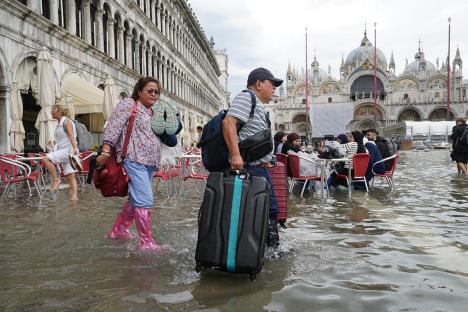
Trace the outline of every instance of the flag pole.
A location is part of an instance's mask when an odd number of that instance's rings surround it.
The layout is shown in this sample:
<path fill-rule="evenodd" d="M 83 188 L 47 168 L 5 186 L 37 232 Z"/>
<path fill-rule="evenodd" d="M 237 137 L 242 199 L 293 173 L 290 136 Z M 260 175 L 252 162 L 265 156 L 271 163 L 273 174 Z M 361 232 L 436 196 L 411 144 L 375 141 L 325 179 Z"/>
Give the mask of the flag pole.
<path fill-rule="evenodd" d="M 305 29 L 305 65 L 306 63 L 305 69 L 306 67 L 305 76 L 305 84 L 306 108 L 306 124 L 307 122 L 306 129 L 306 136 L 308 141 L 309 139 L 309 135 L 308 131 L 310 126 L 309 107 L 308 88 L 308 44 L 307 26 Z"/>
<path fill-rule="evenodd" d="M 374 21 L 374 67 L 373 92 L 374 104 L 373 108 L 374 116 L 374 125 L 376 129 L 378 129 L 377 122 L 377 100 L 376 95 L 377 97 L 377 91 L 376 89 L 377 85 L 376 80 L 377 82 L 376 75 L 376 29 L 376 24 Z"/>
<path fill-rule="evenodd" d="M 450 36 L 451 28 L 450 21 L 451 23 L 451 18 L 448 18 L 448 48 L 447 67 L 447 115 L 446 117 L 447 121 L 450 120 L 450 94 L 451 87 L 450 74 L 451 69 L 450 64 Z"/>

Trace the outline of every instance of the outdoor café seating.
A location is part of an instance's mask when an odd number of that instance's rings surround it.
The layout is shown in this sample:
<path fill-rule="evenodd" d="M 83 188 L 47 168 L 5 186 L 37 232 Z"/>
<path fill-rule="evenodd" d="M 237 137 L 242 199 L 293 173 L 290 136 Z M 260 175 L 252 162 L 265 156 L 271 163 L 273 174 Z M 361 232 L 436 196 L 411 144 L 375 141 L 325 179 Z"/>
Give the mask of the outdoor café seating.
<path fill-rule="evenodd" d="M 32 171 L 30 166 L 15 159 L 7 156 L 0 156 L 0 173 L 1 179 L 4 189 L 0 201 L 3 201 L 8 195 L 12 187 L 15 187 L 15 197 L 16 195 L 16 185 L 22 185 L 25 181 L 29 190 L 29 196 L 32 196 L 30 182 L 32 182 L 36 190 L 39 197 L 42 198 L 43 194 L 39 184 L 40 172 L 36 171 Z"/>
<path fill-rule="evenodd" d="M 395 171 L 400 157 L 400 153 L 396 152 L 395 154 L 391 156 L 381 160 L 373 164 L 372 171 L 375 175 L 373 180 L 372 181 L 372 187 L 374 183 L 375 178 L 379 178 L 382 180 L 386 179 L 385 180 L 387 183 L 390 191 L 392 191 L 394 187 L 393 176 Z M 376 173 L 375 174 L 374 169 L 377 164 L 382 162 L 387 163 L 388 163 L 389 170 L 387 170 L 382 174 Z"/>
<path fill-rule="evenodd" d="M 358 153 L 353 155 L 352 162 L 353 160 L 353 167 L 352 174 L 350 175 L 341 174 L 337 173 L 336 176 L 339 179 L 345 180 L 349 191 L 351 193 L 352 182 L 363 182 L 366 188 L 367 193 L 368 191 L 368 185 L 365 176 L 368 166 L 370 158 L 370 155 L 366 153 Z"/>

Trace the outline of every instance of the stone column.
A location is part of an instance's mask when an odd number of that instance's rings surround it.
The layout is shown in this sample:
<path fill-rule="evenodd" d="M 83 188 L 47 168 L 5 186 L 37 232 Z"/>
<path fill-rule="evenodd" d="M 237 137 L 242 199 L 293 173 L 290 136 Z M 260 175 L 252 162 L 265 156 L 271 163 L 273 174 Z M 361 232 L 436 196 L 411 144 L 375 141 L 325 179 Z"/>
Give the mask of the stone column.
<path fill-rule="evenodd" d="M 59 5 L 58 0 L 50 0 L 50 16 L 51 22 L 57 25 L 59 24 L 59 20 L 58 11 Z"/>
<path fill-rule="evenodd" d="M 161 15 L 161 31 L 164 36 L 166 35 L 166 16 L 164 12 L 162 12 Z"/>
<path fill-rule="evenodd" d="M 94 37 L 95 37 L 95 44 L 97 49 L 103 52 L 104 52 L 104 41 L 103 24 L 103 20 L 102 15 L 103 17 L 103 11 L 101 10 L 97 10 L 96 12 L 95 19 L 95 23 L 96 25 Z"/>
<path fill-rule="evenodd" d="M 107 22 L 108 40 L 108 45 L 109 49 L 108 53 L 111 57 L 116 58 L 115 51 L 114 32 L 114 25 L 115 21 L 114 19 L 110 17 Z"/>
<path fill-rule="evenodd" d="M 165 35 L 168 40 L 169 40 L 169 35 L 170 37 L 169 30 L 169 19 L 167 15 L 166 14 L 165 21 Z"/>
<path fill-rule="evenodd" d="M 118 36 L 118 60 L 123 63 L 125 62 L 124 57 L 124 28 L 120 25 L 118 25 L 118 32 L 117 30 Z"/>
<path fill-rule="evenodd" d="M 148 64 L 147 69 L 148 67 L 147 76 L 153 76 L 154 78 L 153 71 L 153 56 L 152 51 L 149 51 L 148 54 Z"/>
<path fill-rule="evenodd" d="M 143 76 L 147 76 L 146 63 L 146 52 L 147 48 L 144 44 L 142 47 L 142 55 L 140 56 L 141 62 L 141 75 Z"/>
<path fill-rule="evenodd" d="M 133 69 L 138 72 L 140 72 L 140 50 L 139 52 L 140 43 L 138 39 L 136 37 L 135 40 L 135 49 L 134 53 L 135 61 L 135 67 Z"/>
<path fill-rule="evenodd" d="M 82 3 L 82 16 L 83 14 L 82 21 L 82 39 L 87 43 L 91 45 L 92 44 L 91 31 L 91 27 L 90 6 L 90 0 L 83 0 Z"/>
<path fill-rule="evenodd" d="M 37 11 L 39 11 L 38 0 L 28 0 L 27 3 L 28 8 L 33 11 L 37 13 L 41 13 Z"/>
<path fill-rule="evenodd" d="M 169 39 L 173 46 L 175 45 L 174 38 L 174 25 L 172 22 L 169 26 Z"/>
<path fill-rule="evenodd" d="M 155 23 L 158 28 L 159 30 L 160 28 L 160 10 L 159 6 L 155 6 Z"/>
<path fill-rule="evenodd" d="M 157 60 L 157 78 L 160 82 L 162 85 L 162 65 L 160 60 Z"/>
<path fill-rule="evenodd" d="M 160 74 L 161 76 L 161 83 L 163 87 L 163 88 L 167 90 L 166 85 L 165 79 L 166 75 L 164 72 L 164 65 L 162 61 L 160 62 L 161 68 Z"/>
<path fill-rule="evenodd" d="M 133 58 L 132 51 L 132 38 L 131 34 L 127 33 L 126 36 L 125 41 L 126 39 L 126 65 L 130 68 L 132 68 L 132 56 Z"/>
<path fill-rule="evenodd" d="M 66 28 L 72 35 L 76 35 L 77 31 L 76 30 L 76 5 L 74 0 L 67 0 L 67 7 L 66 5 L 67 10 L 66 14 L 67 18 L 66 24 L 67 22 Z"/>

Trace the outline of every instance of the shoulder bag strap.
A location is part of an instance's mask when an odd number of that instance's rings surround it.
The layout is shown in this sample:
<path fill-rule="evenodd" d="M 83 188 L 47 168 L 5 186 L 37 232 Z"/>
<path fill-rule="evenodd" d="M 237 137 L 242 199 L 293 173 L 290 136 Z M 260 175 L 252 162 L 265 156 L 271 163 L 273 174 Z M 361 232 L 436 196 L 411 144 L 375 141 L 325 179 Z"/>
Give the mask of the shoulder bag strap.
<path fill-rule="evenodd" d="M 130 118 L 127 126 L 126 137 L 125 135 L 124 143 L 122 149 L 121 158 L 124 159 L 126 155 L 127 151 L 127 148 L 130 138 L 133 128 L 136 115 L 138 109 L 138 105 L 136 100 L 134 100 L 134 103 Z"/>

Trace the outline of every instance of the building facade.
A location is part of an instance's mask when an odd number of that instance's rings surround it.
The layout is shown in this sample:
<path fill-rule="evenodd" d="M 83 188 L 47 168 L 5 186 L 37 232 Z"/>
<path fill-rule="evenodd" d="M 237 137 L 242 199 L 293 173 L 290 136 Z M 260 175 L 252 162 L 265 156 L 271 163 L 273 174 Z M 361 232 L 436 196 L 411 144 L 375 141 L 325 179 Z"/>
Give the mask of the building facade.
<path fill-rule="evenodd" d="M 179 107 L 184 128 L 181 137 L 186 145 L 197 138 L 196 126 L 202 125 L 225 105 L 226 91 L 220 80 L 221 72 L 215 53 L 189 4 L 184 0 L 30 0 L 17 1 L 0 1 L 0 121 L 0 152 L 9 152 L 9 131 L 11 123 L 11 96 L 13 85 L 20 89 L 23 106 L 22 121 L 26 131 L 25 150 L 34 149 L 37 133 L 34 124 L 39 108 L 37 94 L 37 55 L 45 47 L 52 53 L 55 76 L 51 82 L 58 85 L 57 98 L 77 106 L 77 118 L 87 125 L 91 132 L 98 133 L 102 130 L 103 118 L 97 107 L 103 103 L 87 103 L 88 94 L 103 92 L 104 81 L 107 75 L 113 78 L 116 97 L 123 98 L 131 95 L 135 83 L 140 76 L 153 76 L 161 81 L 163 88 L 161 101 L 171 101 Z M 227 54 L 223 73 L 227 77 Z"/>
<path fill-rule="evenodd" d="M 404 72 L 396 74 L 393 52 L 388 63 L 382 50 L 376 49 L 376 90 L 377 114 L 374 118 L 374 48 L 365 33 L 360 45 L 341 60 L 339 79 L 332 77 L 328 67 L 328 72 L 324 71 L 315 57 L 308 71 L 309 105 L 312 117 L 315 111 L 341 105 L 341 110 L 349 110 L 350 114 L 345 126 L 347 131 L 362 130 L 372 128 L 384 129 L 401 121 L 447 120 L 447 63 L 436 61 L 436 66 L 425 58 L 424 52 L 419 47 L 411 64 L 407 61 Z M 338 133 L 323 133 L 317 130 L 318 123 L 309 126 L 306 114 L 306 87 L 305 72 L 292 69 L 290 63 L 286 72 L 285 87 L 280 88 L 279 96 L 274 99 L 274 103 L 266 108 L 276 129 L 284 129 L 289 132 L 296 132 L 303 136 L 318 137 L 327 134 L 335 135 Z M 463 80 L 462 68 L 462 59 L 458 47 L 453 60 L 450 77 L 451 101 L 449 119 L 468 116 L 468 104 L 466 94 L 468 82 Z M 328 122 L 333 122 L 333 117 Z"/>

